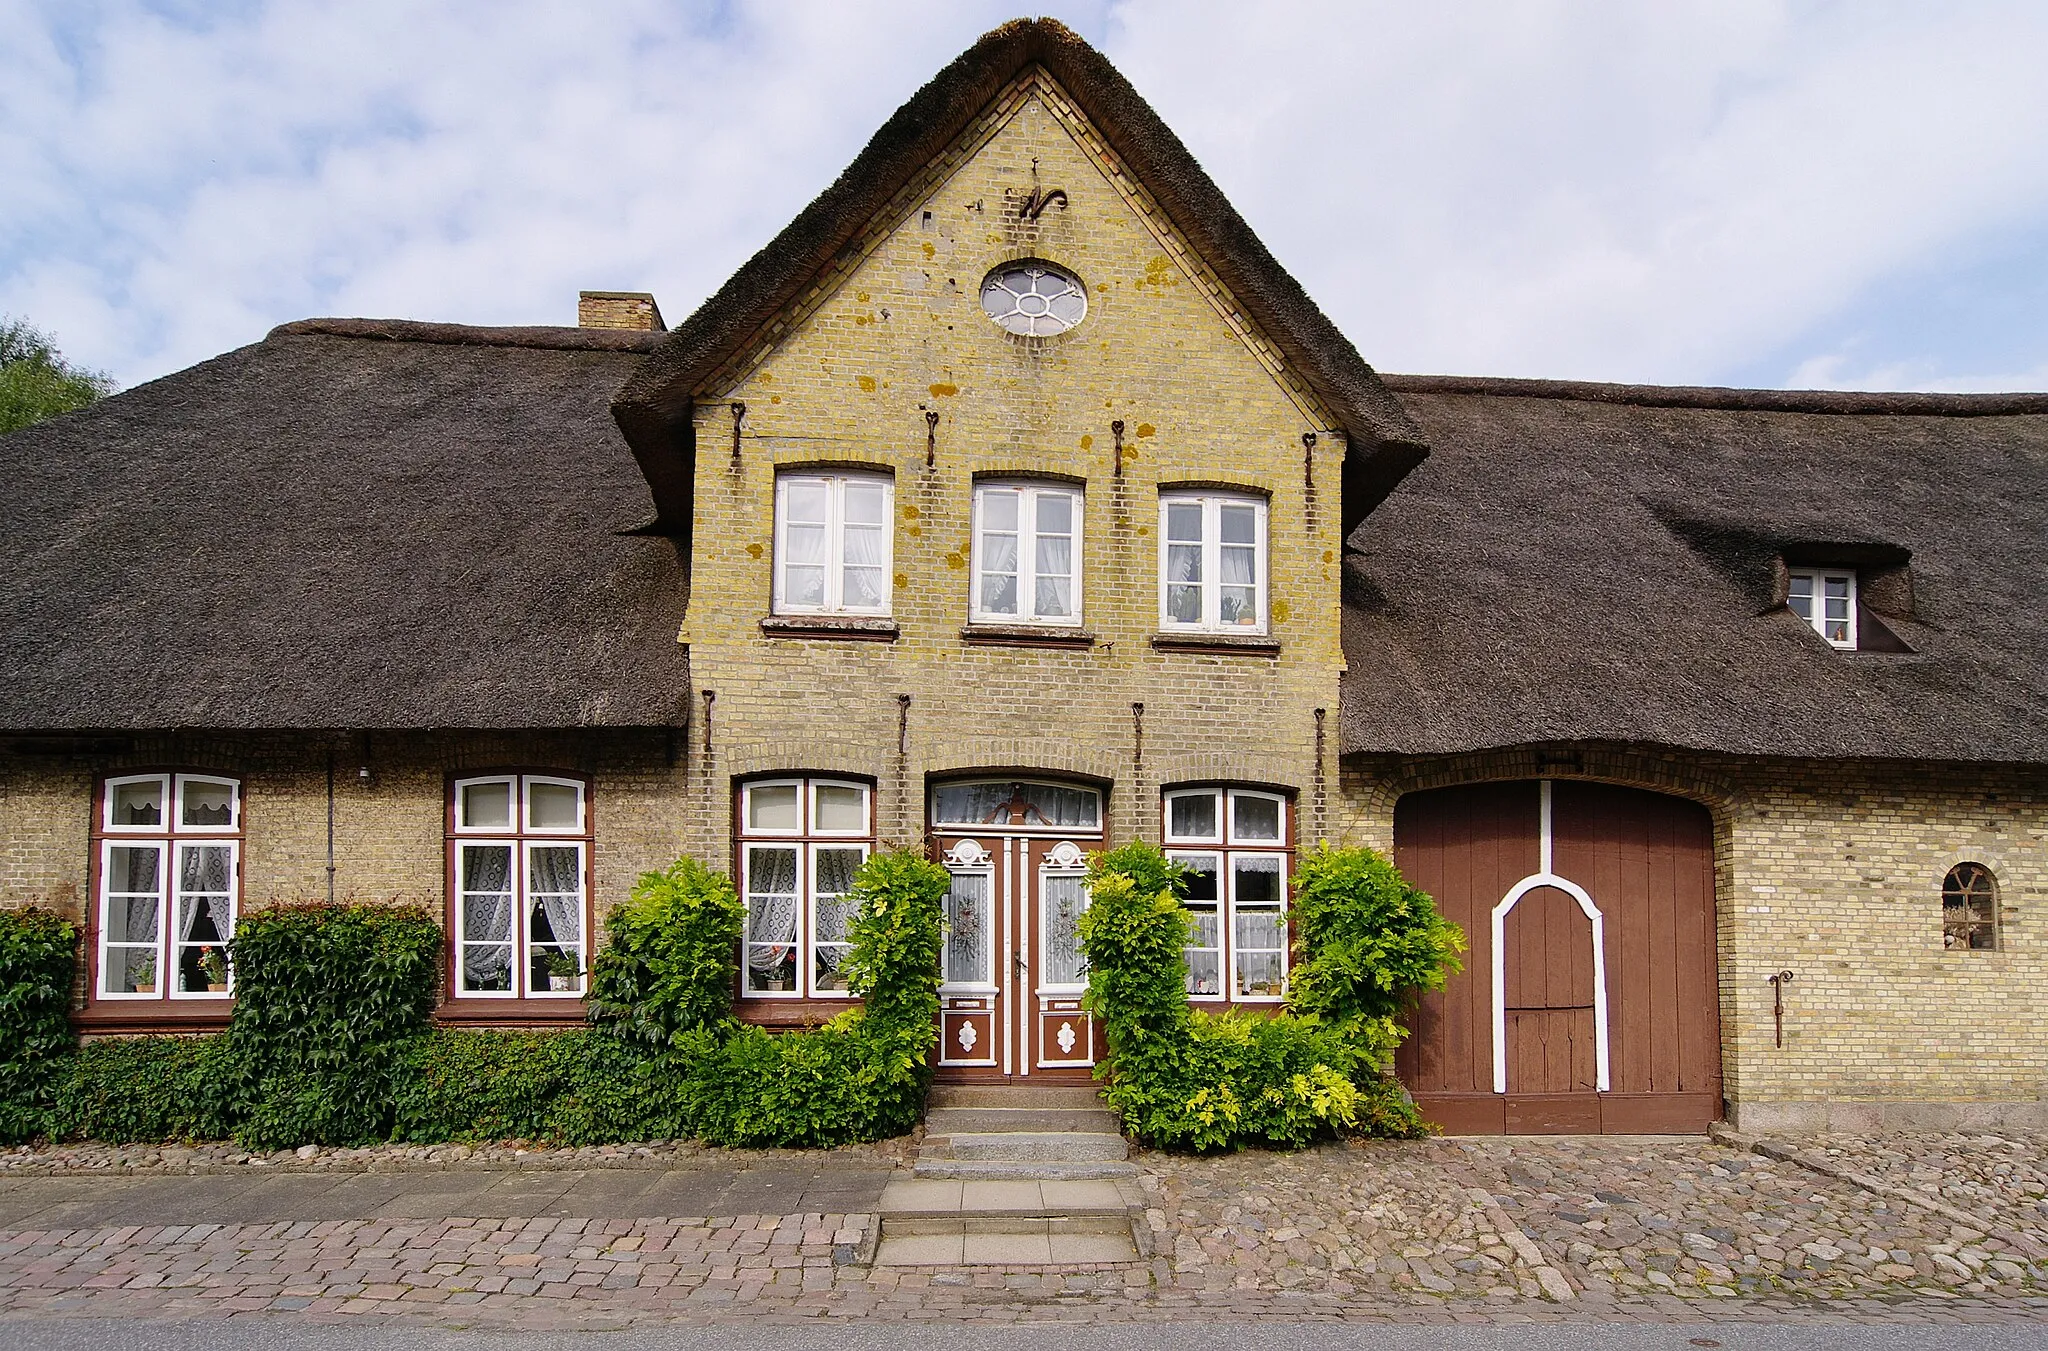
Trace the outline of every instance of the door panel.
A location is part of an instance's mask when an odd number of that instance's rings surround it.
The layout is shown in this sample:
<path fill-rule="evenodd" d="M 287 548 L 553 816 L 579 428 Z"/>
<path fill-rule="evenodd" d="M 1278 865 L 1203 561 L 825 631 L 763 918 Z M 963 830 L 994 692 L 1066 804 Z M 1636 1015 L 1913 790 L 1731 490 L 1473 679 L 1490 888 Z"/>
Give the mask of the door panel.
<path fill-rule="evenodd" d="M 1711 821 L 1702 806 L 1674 797 L 1611 785 L 1556 781 L 1550 784 L 1551 873 L 1583 888 L 1602 917 L 1611 1092 L 1598 1092 L 1592 920 L 1571 896 L 1553 886 L 1533 885 L 1503 918 L 1500 997 L 1508 1093 L 1493 1094 L 1492 911 L 1517 883 L 1538 873 L 1542 858 L 1541 783 L 1526 781 L 1417 792 L 1402 797 L 1396 809 L 1396 863 L 1469 937 L 1464 973 L 1419 1003 L 1396 1067 L 1429 1118 L 1455 1133 L 1701 1131 L 1720 1115 L 1720 1054 Z"/>
<path fill-rule="evenodd" d="M 1085 851 L 1102 847 L 1102 835 L 1004 829 L 1000 825 L 970 834 L 936 834 L 934 852 L 955 876 L 947 904 L 948 933 L 943 951 L 938 1079 L 984 1081 L 995 1079 L 1089 1082 L 1103 1048 L 1101 1031 L 1081 1006 L 1087 975 L 1078 947 L 1077 921 L 1085 903 Z"/>

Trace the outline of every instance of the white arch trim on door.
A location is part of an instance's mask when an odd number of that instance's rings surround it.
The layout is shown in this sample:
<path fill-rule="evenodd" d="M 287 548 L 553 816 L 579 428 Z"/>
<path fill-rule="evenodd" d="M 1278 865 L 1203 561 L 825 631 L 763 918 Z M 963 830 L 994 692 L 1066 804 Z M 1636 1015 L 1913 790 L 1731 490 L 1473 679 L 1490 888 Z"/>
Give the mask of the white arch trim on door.
<path fill-rule="evenodd" d="M 1553 872 L 1552 781 L 1545 779 L 1539 784 L 1539 870 L 1517 882 L 1491 911 L 1491 944 L 1493 1084 L 1495 1094 L 1507 1093 L 1507 1056 L 1505 1042 L 1505 971 L 1504 932 L 1507 915 L 1528 892 L 1543 887 L 1555 888 L 1571 897 L 1591 921 L 1591 932 L 1597 1091 L 1610 1090 L 1607 980 L 1604 961 L 1604 917 L 1585 889 Z"/>

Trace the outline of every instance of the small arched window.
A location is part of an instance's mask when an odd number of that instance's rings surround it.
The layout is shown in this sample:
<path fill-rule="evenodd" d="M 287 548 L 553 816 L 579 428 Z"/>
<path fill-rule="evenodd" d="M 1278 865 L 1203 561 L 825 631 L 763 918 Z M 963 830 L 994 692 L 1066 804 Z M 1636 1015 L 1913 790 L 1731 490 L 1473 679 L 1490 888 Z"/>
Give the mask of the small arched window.
<path fill-rule="evenodd" d="M 1994 950 L 1998 948 L 1998 901 L 1996 880 L 1990 869 L 1981 863 L 1963 862 L 1951 868 L 1944 879 L 1942 912 L 1944 948 L 1950 950 Z"/>

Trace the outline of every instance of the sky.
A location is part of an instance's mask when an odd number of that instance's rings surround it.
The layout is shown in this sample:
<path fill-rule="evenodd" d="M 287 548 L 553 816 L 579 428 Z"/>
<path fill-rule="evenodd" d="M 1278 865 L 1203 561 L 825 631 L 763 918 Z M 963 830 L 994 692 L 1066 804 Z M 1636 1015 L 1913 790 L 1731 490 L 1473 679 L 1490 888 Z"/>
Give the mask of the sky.
<path fill-rule="evenodd" d="M 2048 390 L 2048 6 L 2037 0 L 1614 0 L 1396 0 L 1081 0 L 1049 10 L 1109 55 L 1180 136 L 1284 264 L 1379 370 L 1682 384 L 1932 390 Z M 987 28 L 1027 10 L 986 0 L 157 0 L 0 0 L 0 309 L 50 332 L 68 357 L 131 386 L 257 339 L 273 324 L 323 314 L 490 324 L 572 323 L 579 289 L 650 290 L 677 324 L 836 176 L 898 104 Z"/>

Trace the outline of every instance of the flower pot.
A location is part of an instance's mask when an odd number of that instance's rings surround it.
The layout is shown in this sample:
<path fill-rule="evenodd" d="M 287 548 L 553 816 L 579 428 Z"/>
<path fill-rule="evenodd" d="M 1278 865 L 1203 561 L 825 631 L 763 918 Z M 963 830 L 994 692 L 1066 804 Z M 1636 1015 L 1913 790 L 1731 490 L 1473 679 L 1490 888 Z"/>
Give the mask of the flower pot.
<path fill-rule="evenodd" d="M 218 982 L 208 982 L 205 987 L 206 992 L 216 994 L 226 993 L 228 987 L 225 981 Z"/>
<path fill-rule="evenodd" d="M 573 991 L 576 987 L 576 977 L 568 975 L 558 975 L 550 974 L 548 978 L 550 991 L 559 992 Z"/>
<path fill-rule="evenodd" d="M 137 983 L 133 992 L 143 994 L 154 994 L 157 989 L 153 980 L 147 983 Z"/>

